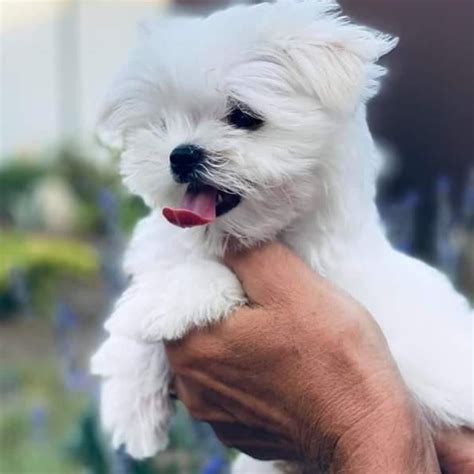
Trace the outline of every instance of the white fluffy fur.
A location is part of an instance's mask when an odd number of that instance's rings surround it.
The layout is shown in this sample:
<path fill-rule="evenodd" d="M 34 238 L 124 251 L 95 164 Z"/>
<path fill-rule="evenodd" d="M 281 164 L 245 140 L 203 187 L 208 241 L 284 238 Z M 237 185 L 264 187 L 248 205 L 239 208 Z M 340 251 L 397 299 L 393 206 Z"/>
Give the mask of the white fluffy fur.
<path fill-rule="evenodd" d="M 230 235 L 246 246 L 277 239 L 288 245 L 315 270 L 354 296 L 369 309 L 382 328 L 405 380 L 434 423 L 473 426 L 472 310 L 443 275 L 423 263 L 396 252 L 387 241 L 374 202 L 376 180 L 380 162 L 365 118 L 365 102 L 376 93 L 384 69 L 374 63 L 396 45 L 394 39 L 355 24 L 340 16 L 332 0 L 292 0 L 247 7 L 235 7 L 206 18 L 161 19 L 144 25 L 142 40 L 108 96 L 102 119 L 102 133 L 122 146 L 122 176 L 131 191 L 142 196 L 153 212 L 137 226 L 124 266 L 132 281 L 105 326 L 110 335 L 93 359 L 93 372 L 103 377 L 102 406 L 103 424 L 112 434 L 115 447 L 124 443 L 129 453 L 138 458 L 150 456 L 166 446 L 168 424 L 171 412 L 167 396 L 168 368 L 161 340 L 178 338 L 193 327 L 205 325 L 221 318 L 246 301 L 237 279 L 219 260 Z M 170 150 L 183 143 L 195 143 L 209 152 L 206 174 L 216 185 L 240 193 L 245 198 L 237 208 L 205 228 L 184 230 L 171 226 L 159 215 L 162 206 L 178 206 L 185 188 L 174 183 L 168 167 Z M 230 97 L 249 105 L 265 119 L 265 127 L 253 132 L 233 129 L 224 120 Z M 275 466 L 243 458 L 236 464 L 236 473 L 278 472 Z"/>

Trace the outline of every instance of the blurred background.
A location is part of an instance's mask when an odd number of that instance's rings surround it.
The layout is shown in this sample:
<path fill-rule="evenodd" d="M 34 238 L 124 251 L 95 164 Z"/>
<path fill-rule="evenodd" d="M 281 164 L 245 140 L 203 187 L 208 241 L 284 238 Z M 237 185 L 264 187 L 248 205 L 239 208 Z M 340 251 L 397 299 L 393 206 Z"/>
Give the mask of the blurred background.
<path fill-rule="evenodd" d="M 99 147 L 93 135 L 98 106 L 112 78 L 134 43 L 137 20 L 171 10 L 194 11 L 210 10 L 233 2 L 221 0 L 141 1 L 73 0 L 41 1 L 1 0 L 0 7 L 0 458 L 0 474 L 135 473 L 225 474 L 232 454 L 218 444 L 206 426 L 191 422 L 181 407 L 173 424 L 171 450 L 146 463 L 134 463 L 121 452 L 111 453 L 99 431 L 96 413 L 97 386 L 87 372 L 88 357 L 103 336 L 101 324 L 124 283 L 120 271 L 121 253 L 134 223 L 146 213 L 142 203 L 122 190 L 117 174 L 117 157 Z M 401 37 L 399 48 L 386 59 L 391 71 L 381 94 L 370 106 L 369 119 L 378 141 L 390 157 L 390 172 L 382 178 L 379 205 L 391 239 L 396 246 L 441 268 L 468 297 L 474 299 L 474 99 L 473 95 L 474 73 L 474 1 L 465 0 L 343 0 L 343 9 L 355 19 Z"/>

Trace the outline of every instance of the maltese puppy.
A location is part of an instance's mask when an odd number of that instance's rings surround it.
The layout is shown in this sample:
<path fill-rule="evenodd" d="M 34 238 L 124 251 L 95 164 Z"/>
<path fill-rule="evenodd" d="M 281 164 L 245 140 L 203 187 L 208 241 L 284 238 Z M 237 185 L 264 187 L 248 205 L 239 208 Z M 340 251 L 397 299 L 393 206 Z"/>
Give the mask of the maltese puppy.
<path fill-rule="evenodd" d="M 393 249 L 386 237 L 374 201 L 376 181 L 381 162 L 366 122 L 366 102 L 376 94 L 385 69 L 375 62 L 397 45 L 394 38 L 352 23 L 340 14 L 333 0 L 282 0 L 253 6 L 237 6 L 204 18 L 159 19 L 143 26 L 141 41 L 110 91 L 102 114 L 101 134 L 121 147 L 121 173 L 130 191 L 141 196 L 152 212 L 138 224 L 123 263 L 131 282 L 105 325 L 109 336 L 92 360 L 92 371 L 102 377 L 101 417 L 115 447 L 123 445 L 133 458 L 146 458 L 165 448 L 172 409 L 168 391 L 170 372 L 162 341 L 180 338 L 193 328 L 216 322 L 247 301 L 236 276 L 220 260 L 230 238 L 245 248 L 276 239 L 284 243 L 317 272 L 352 295 L 369 310 L 383 330 L 404 379 L 433 424 L 474 427 L 472 391 L 472 308 L 441 273 Z M 277 465 L 240 458 L 234 472 L 250 473 L 279 472 Z"/>

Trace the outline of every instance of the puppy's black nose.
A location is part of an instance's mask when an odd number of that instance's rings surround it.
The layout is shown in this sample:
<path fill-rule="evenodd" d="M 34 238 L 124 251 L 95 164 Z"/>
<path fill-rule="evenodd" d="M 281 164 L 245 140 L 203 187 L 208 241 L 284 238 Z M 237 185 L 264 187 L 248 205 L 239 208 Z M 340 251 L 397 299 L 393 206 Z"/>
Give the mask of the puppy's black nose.
<path fill-rule="evenodd" d="M 201 164 L 204 158 L 204 150 L 194 145 L 187 144 L 179 146 L 172 151 L 170 155 L 170 164 L 172 172 L 179 181 L 186 182 L 199 165 Z"/>

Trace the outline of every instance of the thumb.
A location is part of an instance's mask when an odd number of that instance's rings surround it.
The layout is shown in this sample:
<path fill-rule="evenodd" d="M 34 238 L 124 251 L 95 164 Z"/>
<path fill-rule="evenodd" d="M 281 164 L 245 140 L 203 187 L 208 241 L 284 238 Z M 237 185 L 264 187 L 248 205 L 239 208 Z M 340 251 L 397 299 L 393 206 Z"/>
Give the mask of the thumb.
<path fill-rule="evenodd" d="M 234 272 L 240 281 L 246 294 L 250 301 L 259 304 L 266 304 L 287 298 L 288 294 L 295 283 L 295 279 L 299 280 L 301 276 L 309 279 L 313 277 L 312 273 L 304 263 L 286 247 L 279 243 L 272 243 L 252 249 L 244 250 L 239 252 L 229 251 L 225 254 L 224 261 L 229 268 Z"/>

